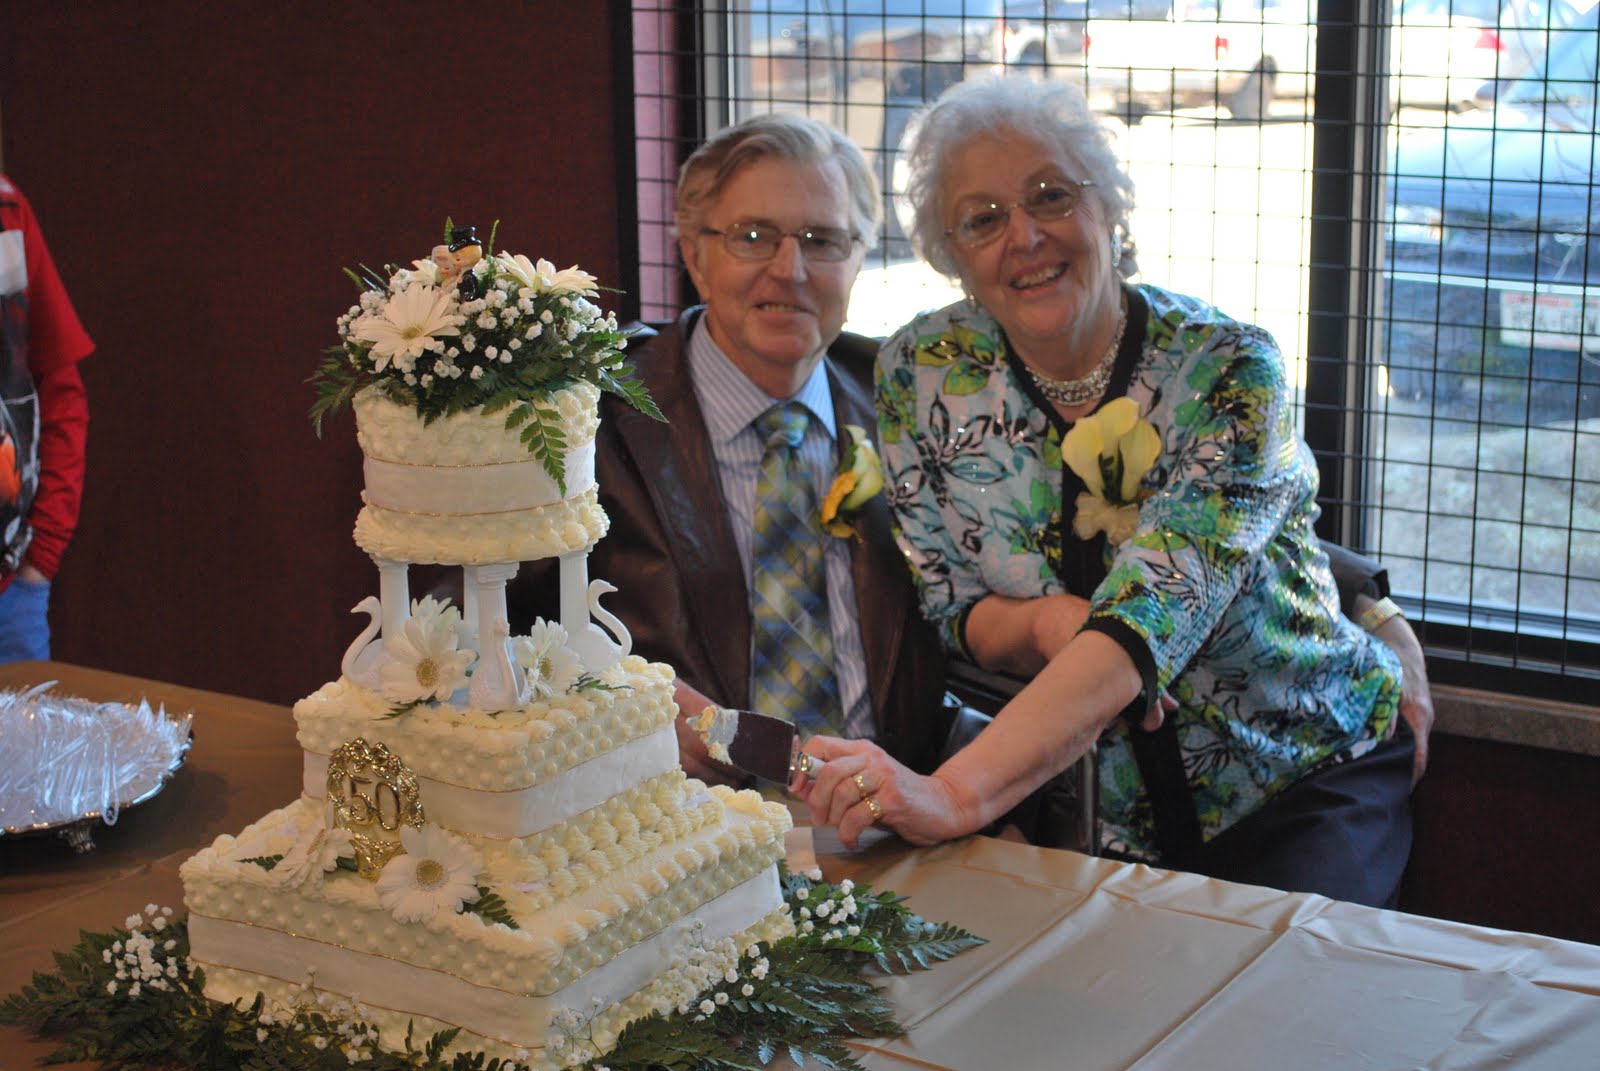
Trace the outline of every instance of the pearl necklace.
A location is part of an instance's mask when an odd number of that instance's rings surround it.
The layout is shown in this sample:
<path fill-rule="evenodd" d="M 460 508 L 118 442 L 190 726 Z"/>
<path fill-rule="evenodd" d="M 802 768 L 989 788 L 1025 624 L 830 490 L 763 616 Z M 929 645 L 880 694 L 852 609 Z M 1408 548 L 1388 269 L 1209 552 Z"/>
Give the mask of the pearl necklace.
<path fill-rule="evenodd" d="M 1024 361 L 1024 366 L 1041 393 L 1053 403 L 1071 408 L 1099 399 L 1107 388 L 1124 335 L 1127 322 L 1127 312 L 1125 304 L 1121 308 L 1116 331 L 1110 345 L 1094 369 L 1084 377 L 1076 379 L 1056 379 L 1036 369 Z"/>

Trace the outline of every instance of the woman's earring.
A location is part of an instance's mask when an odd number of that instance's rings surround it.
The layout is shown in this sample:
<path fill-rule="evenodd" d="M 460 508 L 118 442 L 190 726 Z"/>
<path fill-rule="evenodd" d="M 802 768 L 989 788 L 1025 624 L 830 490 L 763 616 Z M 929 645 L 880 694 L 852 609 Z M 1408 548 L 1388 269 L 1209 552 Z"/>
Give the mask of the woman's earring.
<path fill-rule="evenodd" d="M 1136 245 L 1130 237 L 1119 229 L 1113 232 L 1111 240 L 1112 267 L 1125 279 L 1129 279 L 1138 273 Z"/>

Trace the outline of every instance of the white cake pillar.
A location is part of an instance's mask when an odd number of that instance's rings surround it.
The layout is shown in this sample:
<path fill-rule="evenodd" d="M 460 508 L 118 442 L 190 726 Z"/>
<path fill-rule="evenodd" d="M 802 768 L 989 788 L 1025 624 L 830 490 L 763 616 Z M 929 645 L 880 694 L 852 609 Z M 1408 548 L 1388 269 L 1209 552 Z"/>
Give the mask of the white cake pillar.
<path fill-rule="evenodd" d="M 380 599 L 382 606 L 382 635 L 387 638 L 400 636 L 410 615 L 410 599 L 407 563 L 384 558 L 373 555 L 372 558 L 379 571 L 380 587 Z"/>
<path fill-rule="evenodd" d="M 531 694 L 524 675 L 512 658 L 505 588 L 506 583 L 515 576 L 519 563 L 509 562 L 464 567 L 464 584 L 475 592 L 479 658 L 468 689 L 468 699 L 473 708 L 488 711 L 510 710 L 526 704 Z"/>
<path fill-rule="evenodd" d="M 560 620 L 568 638 L 567 646 L 578 655 L 587 672 L 596 675 L 619 661 L 631 651 L 631 636 L 622 622 L 599 606 L 600 595 L 617 590 L 604 580 L 588 581 L 587 565 L 589 550 L 585 549 L 560 556 Z M 611 632 L 592 622 L 590 617 L 597 617 Z"/>
<path fill-rule="evenodd" d="M 476 586 L 466 575 L 470 567 L 463 567 L 461 614 L 463 619 L 459 634 L 460 647 L 473 650 L 479 650 L 478 600 Z"/>

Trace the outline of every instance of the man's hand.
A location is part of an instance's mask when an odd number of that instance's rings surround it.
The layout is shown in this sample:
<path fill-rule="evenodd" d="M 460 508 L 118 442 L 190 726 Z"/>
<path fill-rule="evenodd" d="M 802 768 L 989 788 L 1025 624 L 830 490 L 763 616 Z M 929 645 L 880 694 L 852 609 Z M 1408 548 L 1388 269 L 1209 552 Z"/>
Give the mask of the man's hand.
<path fill-rule="evenodd" d="M 1088 600 L 1075 595 L 1063 593 L 1038 597 L 1028 601 L 1033 615 L 1032 634 L 1033 646 L 1041 660 L 1040 666 L 1051 661 L 1079 633 L 1088 618 L 1090 604 Z"/>

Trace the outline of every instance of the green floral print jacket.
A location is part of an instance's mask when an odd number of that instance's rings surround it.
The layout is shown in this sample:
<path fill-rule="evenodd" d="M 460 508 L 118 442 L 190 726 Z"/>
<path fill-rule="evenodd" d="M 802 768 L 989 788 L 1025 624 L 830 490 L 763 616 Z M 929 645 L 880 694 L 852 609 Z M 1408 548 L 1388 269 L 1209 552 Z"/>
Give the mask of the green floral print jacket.
<path fill-rule="evenodd" d="M 1391 652 L 1343 616 L 1329 566 L 1314 533 L 1318 478 L 1313 456 L 1295 429 L 1282 359 L 1271 335 L 1191 298 L 1143 285 L 1127 287 L 1129 322 L 1106 397 L 1130 397 L 1161 438 L 1161 451 L 1142 481 L 1137 528 L 1124 543 L 1109 547 L 1103 534 L 1082 541 L 1072 532 L 1071 511 L 1083 484 L 1061 460 L 1061 438 L 1071 427 L 1038 392 L 991 316 L 966 302 L 920 315 L 880 349 L 876 392 L 886 488 L 902 547 L 915 572 L 924 612 L 953 651 L 968 656 L 963 632 L 970 608 L 990 593 L 1025 599 L 1067 591 L 1091 599 L 1090 624 L 1121 642 L 1153 688 L 1173 695 L 1179 748 L 1203 837 L 1212 838 L 1312 769 L 1363 755 L 1392 731 L 1398 710 L 1400 666 Z M 1117 719 L 1097 746 L 1102 849 L 1151 861 L 1157 859 L 1151 810 L 1123 719 Z"/>

